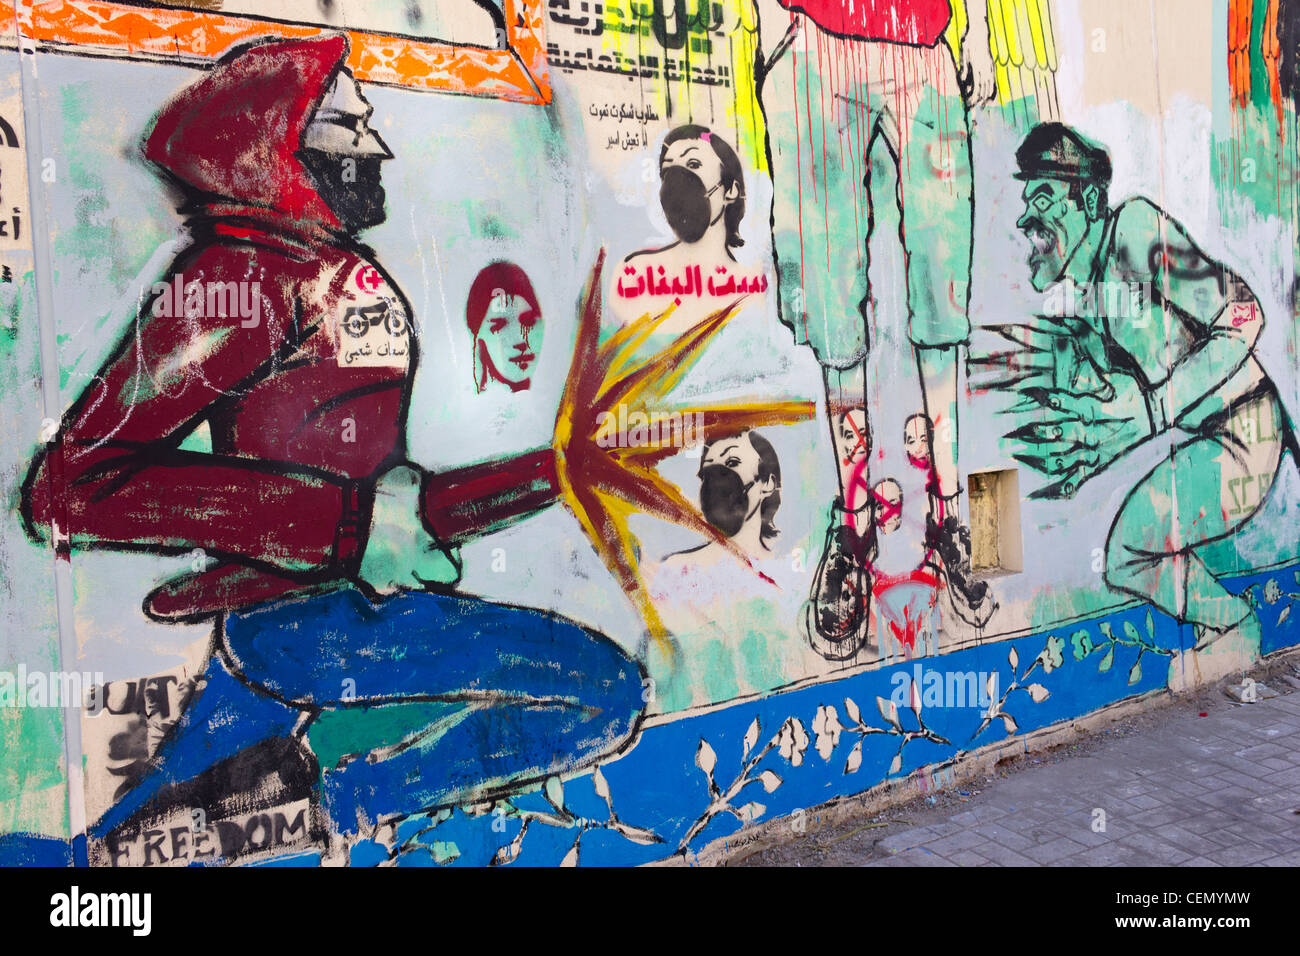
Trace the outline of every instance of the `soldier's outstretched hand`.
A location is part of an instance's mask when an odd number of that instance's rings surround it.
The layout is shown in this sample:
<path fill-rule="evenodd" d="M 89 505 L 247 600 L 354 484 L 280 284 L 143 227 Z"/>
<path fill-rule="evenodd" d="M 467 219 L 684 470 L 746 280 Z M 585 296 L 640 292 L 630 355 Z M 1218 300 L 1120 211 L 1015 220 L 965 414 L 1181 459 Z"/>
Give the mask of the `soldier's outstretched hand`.
<path fill-rule="evenodd" d="M 1133 448 L 1152 437 L 1155 432 L 1143 391 L 1132 376 L 1111 373 L 1104 394 L 1082 394 L 1059 389 L 1031 388 L 1022 390 L 1024 401 L 1011 412 L 1034 418 L 1005 437 L 1021 444 L 1012 457 L 1056 481 L 1030 494 L 1037 498 L 1071 498 L 1084 482 L 1102 471 Z"/>

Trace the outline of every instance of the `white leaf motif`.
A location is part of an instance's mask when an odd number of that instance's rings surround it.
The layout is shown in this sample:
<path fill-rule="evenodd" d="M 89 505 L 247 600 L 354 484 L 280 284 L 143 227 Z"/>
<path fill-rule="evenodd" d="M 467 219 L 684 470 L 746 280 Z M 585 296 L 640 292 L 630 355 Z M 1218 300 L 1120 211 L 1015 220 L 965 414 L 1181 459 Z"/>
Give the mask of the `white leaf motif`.
<path fill-rule="evenodd" d="M 1014 677 L 1014 675 L 1018 668 L 1018 654 L 1015 648 L 1013 646 L 1009 652 L 1008 658 Z"/>
<path fill-rule="evenodd" d="M 562 783 L 558 777 L 552 776 L 545 781 L 545 794 L 547 799 L 556 810 L 563 811 L 564 805 L 564 797 Z"/>
<path fill-rule="evenodd" d="M 629 825 L 617 820 L 613 825 L 614 829 L 632 842 L 643 845 L 647 845 L 662 842 L 661 837 L 649 830 Z"/>
<path fill-rule="evenodd" d="M 823 760 L 828 761 L 833 750 L 837 747 L 840 734 L 843 729 L 833 705 L 824 705 L 819 707 L 813 723 L 813 728 L 816 739 L 816 748 Z"/>
<path fill-rule="evenodd" d="M 778 734 L 774 739 L 781 755 L 785 759 L 793 766 L 800 766 L 806 749 L 809 743 L 809 738 L 801 721 L 795 717 L 789 717 L 783 724 Z"/>
<path fill-rule="evenodd" d="M 1036 703 L 1046 700 L 1050 695 L 1050 691 L 1042 685 L 1036 683 L 1030 685 L 1026 688 L 1029 693 L 1032 700 Z"/>
<path fill-rule="evenodd" d="M 760 722 L 758 717 L 756 716 L 750 725 L 744 737 L 743 746 L 742 761 L 746 760 L 756 743 L 760 733 Z"/>
<path fill-rule="evenodd" d="M 600 768 L 598 767 L 594 770 L 592 780 L 594 789 L 597 795 L 608 803 L 611 798 L 610 790 L 607 782 Z"/>
<path fill-rule="evenodd" d="M 714 768 L 716 764 L 716 755 L 712 748 L 705 740 L 701 738 L 695 759 L 696 764 L 706 775 L 711 777 Z"/>
<path fill-rule="evenodd" d="M 861 724 L 861 715 L 858 705 L 850 698 L 846 697 L 844 700 L 844 705 L 846 713 L 850 720 L 857 724 Z"/>
<path fill-rule="evenodd" d="M 492 860 L 492 865 L 505 865 L 513 862 L 518 856 L 521 850 L 523 840 L 528 828 L 526 819 L 519 832 L 511 843 L 500 848 Z"/>
<path fill-rule="evenodd" d="M 760 781 L 765 791 L 770 794 L 780 786 L 783 781 L 781 777 L 773 771 L 767 770 L 760 775 Z"/>
<path fill-rule="evenodd" d="M 898 713 L 896 704 L 891 700 L 878 696 L 877 701 L 878 709 L 882 717 L 887 722 L 896 728 L 901 729 L 898 719 Z"/>
<path fill-rule="evenodd" d="M 856 772 L 860 768 L 862 757 L 862 749 L 863 743 L 860 739 L 852 749 L 847 759 L 844 772 L 847 774 Z"/>

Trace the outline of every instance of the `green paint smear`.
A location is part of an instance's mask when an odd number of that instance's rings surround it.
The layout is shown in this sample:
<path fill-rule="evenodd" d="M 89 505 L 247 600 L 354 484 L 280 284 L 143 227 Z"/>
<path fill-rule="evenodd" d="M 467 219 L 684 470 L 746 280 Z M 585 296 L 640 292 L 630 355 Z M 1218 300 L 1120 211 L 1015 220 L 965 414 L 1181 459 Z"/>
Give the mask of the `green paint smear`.
<path fill-rule="evenodd" d="M 51 790 L 46 799 L 57 802 L 61 810 L 62 819 L 60 836 L 68 835 L 66 777 L 64 770 L 64 734 L 63 709 L 56 707 L 0 707 L 0 806 L 7 806 L 11 811 L 0 817 L 0 832 L 33 832 L 43 829 L 42 822 L 48 820 L 49 815 L 33 808 L 34 817 L 24 813 L 23 804 L 32 809 L 31 794 Z M 52 642 L 48 649 L 52 652 L 43 660 L 28 660 L 28 671 L 57 669 L 57 656 Z M 3 663 L 6 670 L 16 670 L 11 663 Z M 28 799 L 23 802 L 18 799 L 25 795 Z"/>
<path fill-rule="evenodd" d="M 463 702 L 419 702 L 386 704 L 372 707 L 355 707 L 323 711 L 308 731 L 311 748 L 323 770 L 337 767 L 341 759 L 349 755 L 364 754 L 377 748 L 393 746 L 440 720 L 469 709 Z"/>
<path fill-rule="evenodd" d="M 121 136 L 101 107 L 102 91 L 91 83 L 69 85 L 59 92 L 59 112 L 63 123 L 58 188 L 73 191 L 74 222 L 67 228 L 56 228 L 51 244 L 53 260 L 74 273 L 95 275 L 110 290 L 126 289 L 158 246 L 172 237 L 170 231 L 148 217 L 131 221 L 129 230 L 120 226 L 121 215 L 112 202 L 115 190 L 102 174 L 105 170 L 95 154 L 76 148 L 77 143 L 113 141 Z M 86 356 L 86 348 L 72 355 L 60 348 L 60 389 L 68 389 Z M 101 342 L 104 334 L 114 335 L 122 317 L 108 313 L 97 318 L 91 333 L 79 336 L 90 345 Z M 55 285 L 60 281 L 61 266 L 54 267 Z"/>

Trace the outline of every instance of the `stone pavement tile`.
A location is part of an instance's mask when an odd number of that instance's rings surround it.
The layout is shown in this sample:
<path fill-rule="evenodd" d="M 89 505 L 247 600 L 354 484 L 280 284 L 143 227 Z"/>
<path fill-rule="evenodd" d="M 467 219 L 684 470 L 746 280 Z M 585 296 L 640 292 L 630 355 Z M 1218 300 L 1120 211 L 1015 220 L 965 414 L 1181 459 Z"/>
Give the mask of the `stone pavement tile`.
<path fill-rule="evenodd" d="M 992 823 L 1006 815 L 1006 810 L 990 805 L 981 804 L 960 812 L 951 817 L 949 821 L 964 826 L 973 826 L 985 823 Z"/>
<path fill-rule="evenodd" d="M 1273 772 L 1262 775 L 1262 779 L 1274 788 L 1285 788 L 1300 787 L 1300 766 L 1289 769 Z"/>
<path fill-rule="evenodd" d="M 989 802 L 982 802 L 972 810 L 977 819 L 971 825 L 979 825 L 987 823 L 994 823 L 1004 818 L 1009 812 L 1005 807 Z"/>
<path fill-rule="evenodd" d="M 1207 742 L 1214 742 L 1214 734 L 1195 734 L 1182 731 L 1168 742 L 1168 751 L 1170 755 L 1177 754 L 1192 761 L 1205 760 L 1204 747 Z M 1241 749 L 1239 745 L 1233 749 Z"/>
<path fill-rule="evenodd" d="M 1260 765 L 1258 759 L 1248 758 L 1231 757 L 1221 760 L 1222 769 L 1218 772 L 1217 776 L 1239 775 L 1245 777 L 1260 777 Z"/>
<path fill-rule="evenodd" d="M 950 835 L 925 844 L 926 849 L 946 857 L 955 852 L 976 848 L 986 842 L 985 838 L 971 829 L 960 833 Z"/>
<path fill-rule="evenodd" d="M 1295 734 L 1300 733 L 1300 715 L 1283 711 L 1278 711 L 1267 707 L 1261 709 L 1261 712 L 1269 714 L 1275 719 L 1271 727 L 1277 729 L 1281 734 L 1290 733 Z"/>
<path fill-rule="evenodd" d="M 1300 827 L 1294 816 L 1289 819 L 1276 815 L 1261 814 L 1250 818 L 1225 821 L 1219 829 L 1208 834 L 1213 838 L 1226 843 L 1233 839 L 1242 839 L 1267 845 L 1280 842 L 1284 845 L 1277 850 L 1282 853 L 1286 846 L 1294 844 L 1300 836 Z"/>
<path fill-rule="evenodd" d="M 1018 810 L 996 821 L 997 826 L 1007 831 L 1027 836 L 1030 831 L 1036 828 L 1050 828 L 1061 819 L 1062 814 L 1033 813 L 1023 810 Z"/>
<path fill-rule="evenodd" d="M 1145 781 L 1137 783 L 1127 783 L 1117 786 L 1113 786 L 1106 788 L 1108 792 L 1114 793 L 1126 799 L 1135 799 L 1158 792 L 1164 785 L 1156 781 Z"/>
<path fill-rule="evenodd" d="M 958 866 L 986 866 L 990 865 L 988 860 L 976 852 L 969 850 L 960 850 L 947 856 L 949 861 Z"/>
<path fill-rule="evenodd" d="M 923 829 L 934 832 L 939 836 L 949 836 L 961 832 L 966 828 L 961 825 L 950 821 L 937 822 L 918 829 Z"/>
<path fill-rule="evenodd" d="M 1178 822 L 1187 817 L 1189 812 L 1196 812 L 1196 808 L 1183 807 L 1176 804 L 1163 806 L 1157 809 L 1143 811 L 1135 813 L 1122 813 L 1117 811 L 1107 815 L 1114 820 L 1116 825 L 1124 825 L 1146 829 L 1150 829 L 1159 826 Z"/>
<path fill-rule="evenodd" d="M 1263 816 L 1252 819 L 1219 816 L 1213 826 L 1201 826 L 1197 831 L 1187 827 L 1184 828 L 1221 846 L 1225 846 L 1243 839 L 1273 841 L 1288 839 L 1285 832 Z M 1238 831 L 1237 827 L 1244 828 Z"/>
<path fill-rule="evenodd" d="M 1204 778 L 1231 768 L 1231 764 L 1227 761 L 1240 760 L 1249 761 L 1250 758 L 1241 758 L 1222 753 L 1209 756 L 1199 757 L 1177 768 L 1177 773 L 1172 775 L 1175 779 L 1204 784 Z"/>
<path fill-rule="evenodd" d="M 1206 857 L 1198 856 L 1184 861 L 1179 865 L 1183 868 L 1196 867 L 1221 867 L 1222 865 Z"/>
<path fill-rule="evenodd" d="M 1217 781 L 1225 792 L 1231 793 L 1235 791 L 1249 791 L 1253 793 L 1268 793 L 1276 790 L 1278 785 L 1267 782 L 1251 773 L 1246 773 L 1227 771 L 1208 778 L 1207 781 L 1212 783 Z"/>
<path fill-rule="evenodd" d="M 1278 743 L 1266 743 L 1252 746 L 1236 751 L 1233 756 L 1254 761 L 1258 761 L 1267 757 L 1275 757 L 1287 752 L 1290 748 Z"/>
<path fill-rule="evenodd" d="M 1264 862 L 1268 866 L 1285 866 L 1300 867 L 1300 849 L 1286 853 Z"/>
<path fill-rule="evenodd" d="M 1062 835 L 1054 840 L 1025 849 L 1023 855 L 1041 864 L 1049 864 L 1071 855 L 1086 848 L 1081 844 Z"/>
<path fill-rule="evenodd" d="M 1300 716 L 1300 702 L 1294 702 L 1297 695 L 1293 695 L 1268 702 L 1269 707 L 1274 709 L 1275 714 L 1284 719 L 1292 717 Z"/>
<path fill-rule="evenodd" d="M 866 866 L 949 867 L 956 865 L 937 854 L 927 852 L 920 848 L 914 848 L 893 855 L 887 858 L 870 862 Z"/>
<path fill-rule="evenodd" d="M 1234 751 L 1241 748 L 1243 740 L 1253 739 L 1253 732 L 1264 726 L 1274 722 L 1274 714 L 1263 720 L 1258 718 L 1251 720 L 1248 716 L 1244 719 L 1239 715 L 1245 708 L 1238 708 L 1238 714 L 1231 717 L 1224 716 L 1215 721 L 1217 733 L 1235 741 Z"/>
<path fill-rule="evenodd" d="M 1141 795 L 1127 797 L 1125 802 L 1141 811 L 1153 810 L 1166 806 L 1166 802 L 1152 794 L 1139 794 Z"/>
<path fill-rule="evenodd" d="M 1058 859 L 1055 865 L 1070 866 L 1108 866 L 1121 865 L 1134 866 L 1143 865 L 1143 854 L 1135 848 L 1113 842 L 1103 846 L 1090 847 L 1078 853 Z"/>
<path fill-rule="evenodd" d="M 1177 865 L 1194 855 L 1189 851 L 1177 844 L 1148 833 L 1137 833 L 1119 838 L 1119 842 L 1140 852 L 1148 858 L 1148 865 Z"/>
<path fill-rule="evenodd" d="M 1157 799 L 1171 800 L 1182 794 L 1175 788 L 1179 785 L 1193 783 L 1203 787 L 1205 776 L 1223 772 L 1228 768 L 1212 762 L 1200 764 L 1201 769 L 1197 771 L 1179 769 L 1179 772 L 1163 772 L 1153 779 L 1158 786 L 1147 794 Z"/>
<path fill-rule="evenodd" d="M 1205 853 L 1208 857 L 1226 866 L 1243 866 L 1256 864 L 1275 857 L 1279 855 L 1278 849 L 1247 842 L 1238 842 L 1216 851 Z"/>
<path fill-rule="evenodd" d="M 1265 726 L 1252 728 L 1250 732 L 1250 737 L 1255 739 L 1276 740 L 1283 740 L 1294 737 L 1298 730 L 1290 723 L 1273 723 Z"/>
<path fill-rule="evenodd" d="M 1031 846 L 1039 846 L 1050 843 L 1066 835 L 1066 831 L 1076 828 L 1061 818 L 1050 825 L 1044 824 L 1037 824 L 1023 831 L 1022 835 L 1031 841 Z M 1028 848 L 1019 852 L 1027 852 Z"/>
<path fill-rule="evenodd" d="M 1006 846 L 997 844 L 985 844 L 978 848 L 977 852 L 988 860 L 990 864 L 998 866 L 1038 866 L 1037 861 L 1031 859 Z"/>
<path fill-rule="evenodd" d="M 1197 799 L 1203 805 L 1217 812 L 1231 816 L 1248 812 L 1250 801 L 1254 795 L 1234 791 L 1221 786 L 1204 794 Z"/>
<path fill-rule="evenodd" d="M 914 827 L 885 836 L 876 844 L 880 849 L 890 852 L 900 852 L 915 848 L 941 838 L 942 834 L 935 833 L 928 828 L 918 828 Z"/>
<path fill-rule="evenodd" d="M 982 837 L 986 841 L 984 845 L 993 844 L 1005 847 L 1014 851 L 1020 851 L 1035 844 L 1033 841 L 1014 828 L 999 823 L 997 824 L 986 824 L 973 828 L 973 832 Z"/>
<path fill-rule="evenodd" d="M 1153 834 L 1167 841 L 1183 847 L 1189 852 L 1195 855 L 1213 856 L 1213 852 L 1223 848 L 1225 841 L 1221 840 L 1214 834 L 1197 834 L 1187 830 L 1174 823 L 1154 828 Z"/>
<path fill-rule="evenodd" d="M 1105 814 L 1104 820 L 1109 821 L 1111 811 L 1101 806 L 1072 812 L 1062 816 L 1057 828 L 1068 835 L 1077 830 L 1090 831 L 1098 818 L 1095 814 L 1095 810 L 1102 810 Z"/>
<path fill-rule="evenodd" d="M 1193 833 L 1200 834 L 1209 834 L 1222 829 L 1224 825 L 1224 817 L 1216 811 L 1207 811 L 1176 821 L 1178 825 Z"/>
<path fill-rule="evenodd" d="M 1259 759 L 1259 764 L 1263 767 L 1276 771 L 1280 771 L 1292 769 L 1293 765 L 1286 760 L 1280 757 L 1265 757 Z"/>
<path fill-rule="evenodd" d="M 1083 809 L 1090 806 L 1080 793 L 1066 793 L 1049 774 L 1035 774 L 1039 786 L 1036 792 L 1028 796 L 1022 796 L 1015 801 L 1013 812 L 1023 818 L 1044 821 L 1058 819 L 1063 814 Z"/>
<path fill-rule="evenodd" d="M 1113 841 L 1113 836 L 1109 831 L 1109 821 L 1107 831 L 1096 832 L 1091 829 L 1091 820 L 1089 824 L 1063 829 L 1062 834 L 1070 839 L 1087 847 L 1100 846 Z"/>
<path fill-rule="evenodd" d="M 1300 837 L 1300 818 L 1293 816 L 1286 818 L 1279 814 L 1263 812 L 1224 822 L 1223 832 L 1257 842 L 1266 843 L 1276 840 L 1283 835 L 1289 835 L 1293 840 Z"/>
<path fill-rule="evenodd" d="M 1300 808 L 1300 785 L 1289 788 L 1280 788 L 1272 793 L 1260 795 L 1250 801 L 1250 807 L 1255 810 L 1266 815 L 1294 816 L 1292 811 Z M 1300 821 L 1291 820 L 1300 825 Z"/>
<path fill-rule="evenodd" d="M 1169 784 L 1168 791 L 1183 797 L 1195 797 L 1206 792 L 1208 788 L 1195 779 L 1173 781 Z"/>

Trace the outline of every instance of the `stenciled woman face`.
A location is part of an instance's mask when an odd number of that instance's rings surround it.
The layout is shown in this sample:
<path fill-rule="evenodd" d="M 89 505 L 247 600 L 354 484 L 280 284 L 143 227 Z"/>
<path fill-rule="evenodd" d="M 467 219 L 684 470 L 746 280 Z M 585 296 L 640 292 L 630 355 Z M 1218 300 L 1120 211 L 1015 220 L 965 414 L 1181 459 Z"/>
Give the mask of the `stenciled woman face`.
<path fill-rule="evenodd" d="M 670 225 L 681 240 L 688 243 L 698 241 L 709 228 L 725 228 L 721 218 L 727 203 L 739 196 L 739 187 L 734 182 L 730 188 L 724 188 L 722 163 L 713 147 L 703 139 L 684 139 L 671 143 L 666 149 L 660 168 L 662 182 L 661 202 Z"/>
<path fill-rule="evenodd" d="M 512 294 L 504 289 L 494 289 L 476 337 L 476 359 L 483 367 L 477 371 L 480 390 L 491 380 L 507 384 L 516 391 L 528 388 L 530 384 L 530 372 L 536 362 L 542 336 L 542 317 L 540 311 L 532 307 L 523 295 Z"/>
<path fill-rule="evenodd" d="M 701 481 L 700 499 L 702 512 L 707 521 L 728 537 L 735 537 L 751 519 L 758 521 L 760 504 L 778 490 L 774 475 L 759 481 L 759 473 L 762 463 L 759 453 L 746 433 L 736 437 L 719 439 L 705 449 L 699 474 Z"/>

